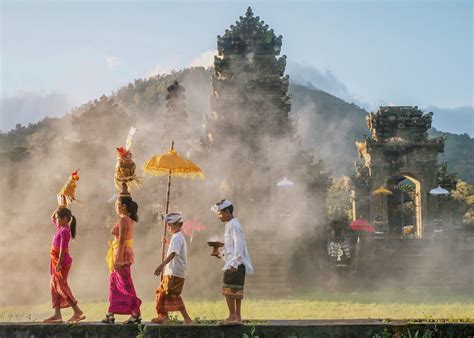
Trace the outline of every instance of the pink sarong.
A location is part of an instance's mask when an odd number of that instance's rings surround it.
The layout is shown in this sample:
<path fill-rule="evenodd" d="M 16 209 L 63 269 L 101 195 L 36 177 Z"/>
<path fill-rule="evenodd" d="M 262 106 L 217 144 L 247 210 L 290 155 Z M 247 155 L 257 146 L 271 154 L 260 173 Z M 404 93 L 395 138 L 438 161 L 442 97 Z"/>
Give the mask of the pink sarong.
<path fill-rule="evenodd" d="M 140 306 L 142 302 L 137 296 L 136 293 L 131 275 L 130 264 L 117 269 L 115 267 L 113 271 L 110 275 L 109 286 L 109 308 L 107 312 L 117 314 L 133 314 L 140 315 Z"/>
<path fill-rule="evenodd" d="M 50 288 L 52 299 L 52 307 L 55 308 L 57 307 L 64 308 L 71 306 L 70 303 L 77 304 L 77 300 L 75 299 L 71 290 L 68 284 L 68 274 L 72 264 L 62 264 L 59 272 L 55 272 L 55 268 L 58 263 L 59 259 L 59 255 L 60 249 L 57 247 L 52 247 L 50 252 L 51 258 L 50 268 L 51 274 Z M 68 248 L 64 249 L 66 255 L 68 255 Z"/>

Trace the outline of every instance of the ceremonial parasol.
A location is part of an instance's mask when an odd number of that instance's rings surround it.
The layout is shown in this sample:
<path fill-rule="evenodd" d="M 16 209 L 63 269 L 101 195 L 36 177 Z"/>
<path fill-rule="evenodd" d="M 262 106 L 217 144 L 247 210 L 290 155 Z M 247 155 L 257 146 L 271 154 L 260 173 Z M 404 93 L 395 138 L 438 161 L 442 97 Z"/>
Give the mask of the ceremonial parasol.
<path fill-rule="evenodd" d="M 204 180 L 204 174 L 200 168 L 190 160 L 184 158 L 179 155 L 174 148 L 174 141 L 172 141 L 170 150 L 165 154 L 154 156 L 145 163 L 143 168 L 145 173 L 156 176 L 168 176 L 168 180 L 165 209 L 165 214 L 168 214 L 169 210 L 169 206 L 171 183 L 171 177 L 190 178 L 192 179 L 198 177 Z M 163 236 L 166 236 L 167 228 L 164 223 L 163 232 Z M 164 242 L 162 248 L 162 262 L 164 259 Z"/>
<path fill-rule="evenodd" d="M 430 194 L 436 196 L 436 217 L 435 222 L 439 222 L 439 225 L 441 221 L 439 213 L 439 206 L 440 202 L 439 200 L 440 196 L 446 196 L 450 195 L 449 191 L 439 186 L 438 187 L 429 191 Z"/>
<path fill-rule="evenodd" d="M 278 184 L 275 184 L 280 187 L 285 186 L 293 186 L 295 185 L 294 182 L 293 182 L 289 180 L 285 177 L 280 181 L 276 183 Z"/>
<path fill-rule="evenodd" d="M 429 191 L 430 194 L 435 195 L 448 195 L 450 194 L 449 191 L 439 186 L 438 187 Z"/>
<path fill-rule="evenodd" d="M 351 229 L 357 231 L 363 231 L 371 233 L 375 232 L 373 225 L 366 221 L 362 219 L 359 219 L 354 221 L 349 225 L 350 230 Z"/>
<path fill-rule="evenodd" d="M 206 226 L 195 219 L 191 220 L 190 220 L 183 222 L 182 230 L 184 234 L 190 237 L 190 241 L 192 242 L 193 234 L 194 231 L 200 231 L 207 230 Z"/>
<path fill-rule="evenodd" d="M 357 231 L 364 231 L 368 233 L 374 233 L 375 229 L 372 224 L 371 224 L 365 220 L 361 219 L 358 219 L 354 221 L 349 225 L 350 230 L 351 229 Z M 360 237 L 358 232 L 357 235 L 356 249 L 355 266 L 357 270 L 359 251 L 359 247 Z"/>
<path fill-rule="evenodd" d="M 374 191 L 373 190 L 373 194 L 378 195 L 392 195 L 393 193 L 389 190 L 382 186 L 380 187 Z"/>

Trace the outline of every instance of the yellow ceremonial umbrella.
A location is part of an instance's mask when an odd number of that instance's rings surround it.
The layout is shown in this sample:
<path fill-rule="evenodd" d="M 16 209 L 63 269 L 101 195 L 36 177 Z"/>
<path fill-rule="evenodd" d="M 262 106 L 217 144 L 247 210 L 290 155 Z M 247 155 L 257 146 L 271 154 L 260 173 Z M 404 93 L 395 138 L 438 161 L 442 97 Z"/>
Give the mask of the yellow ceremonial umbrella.
<path fill-rule="evenodd" d="M 174 148 L 174 141 L 172 141 L 170 150 L 165 154 L 154 156 L 145 163 L 143 169 L 146 174 L 157 176 L 168 176 L 168 180 L 166 200 L 165 214 L 168 214 L 169 210 L 169 206 L 171 182 L 171 177 L 190 178 L 192 179 L 198 177 L 204 180 L 204 175 L 201 169 L 195 164 L 191 160 L 181 157 Z M 167 227 L 164 224 L 163 236 L 166 236 Z M 162 262 L 164 259 L 164 242 L 162 248 Z"/>
<path fill-rule="evenodd" d="M 384 187 L 385 186 L 380 186 L 379 188 L 373 191 L 373 194 L 378 195 L 392 195 L 393 193 L 389 190 Z"/>

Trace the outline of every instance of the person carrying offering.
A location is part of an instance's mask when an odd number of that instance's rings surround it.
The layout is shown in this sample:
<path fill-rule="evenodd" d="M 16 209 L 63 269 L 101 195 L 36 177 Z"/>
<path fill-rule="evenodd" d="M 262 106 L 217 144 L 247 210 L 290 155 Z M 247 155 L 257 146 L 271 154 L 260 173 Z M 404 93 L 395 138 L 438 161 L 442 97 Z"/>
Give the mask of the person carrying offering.
<path fill-rule="evenodd" d="M 129 193 L 121 193 L 115 204 L 116 213 L 119 217 L 118 223 L 114 226 L 111 232 L 115 239 L 109 242 L 109 250 L 106 259 L 110 271 L 109 286 L 109 307 L 108 312 L 102 322 L 113 324 L 115 321 L 114 314 L 129 314 L 130 318 L 123 323 L 126 324 L 137 324 L 141 322 L 140 311 L 141 300 L 137 297 L 131 274 L 131 266 L 134 262 L 133 241 L 133 234 L 134 222 L 138 222 L 138 205 L 132 199 Z"/>
<path fill-rule="evenodd" d="M 168 312 L 177 311 L 181 312 L 184 319 L 184 324 L 189 325 L 193 323 L 188 314 L 181 296 L 186 276 L 187 254 L 187 246 L 185 238 L 181 230 L 183 223 L 182 215 L 179 213 L 170 213 L 164 216 L 165 223 L 172 235 L 170 241 L 164 236 L 162 240 L 168 245 L 168 249 L 166 257 L 160 265 L 156 269 L 154 273 L 157 277 L 163 274 L 163 277 L 160 286 L 156 291 L 156 309 L 158 316 L 150 321 L 154 323 L 164 324 L 169 322 Z"/>
<path fill-rule="evenodd" d="M 241 224 L 233 215 L 233 204 L 229 201 L 225 199 L 212 206 L 211 210 L 217 214 L 221 222 L 225 223 L 224 244 L 224 250 L 217 257 L 219 258 L 224 257 L 225 263 L 223 269 L 224 271 L 222 293 L 226 300 L 229 312 L 229 316 L 220 324 L 227 325 L 234 325 L 242 324 L 241 309 L 241 303 L 244 296 L 244 286 L 246 273 L 251 274 L 254 272 L 247 247 Z"/>
<path fill-rule="evenodd" d="M 53 315 L 44 320 L 45 323 L 53 323 L 62 322 L 61 308 L 72 307 L 74 314 L 68 321 L 75 322 L 86 319 L 81 309 L 78 307 L 77 302 L 68 284 L 68 274 L 73 260 L 69 254 L 69 242 L 71 237 L 75 239 L 76 231 L 76 219 L 72 214 L 70 210 L 64 206 L 59 206 L 53 213 L 51 217 L 52 223 L 55 225 L 56 229 L 53 239 L 50 253 L 51 257 L 50 271 L 51 275 L 50 289 L 52 298 L 52 306 L 55 312 Z"/>

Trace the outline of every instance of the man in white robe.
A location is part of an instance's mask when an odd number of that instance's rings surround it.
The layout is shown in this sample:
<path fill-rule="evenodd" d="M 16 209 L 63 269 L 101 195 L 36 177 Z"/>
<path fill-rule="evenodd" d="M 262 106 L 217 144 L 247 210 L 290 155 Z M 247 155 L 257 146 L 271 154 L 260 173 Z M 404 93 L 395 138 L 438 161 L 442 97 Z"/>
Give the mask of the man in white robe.
<path fill-rule="evenodd" d="M 223 269 L 224 271 L 222 292 L 226 300 L 229 311 L 229 317 L 222 322 L 223 325 L 242 324 L 241 311 L 241 304 L 244 294 L 244 290 L 245 276 L 254 272 L 247 247 L 241 224 L 233 215 L 233 206 L 231 202 L 225 199 L 215 204 L 211 210 L 217 213 L 220 220 L 225 223 L 224 244 L 223 252 L 219 254 L 218 258 L 223 257 L 225 261 Z"/>

